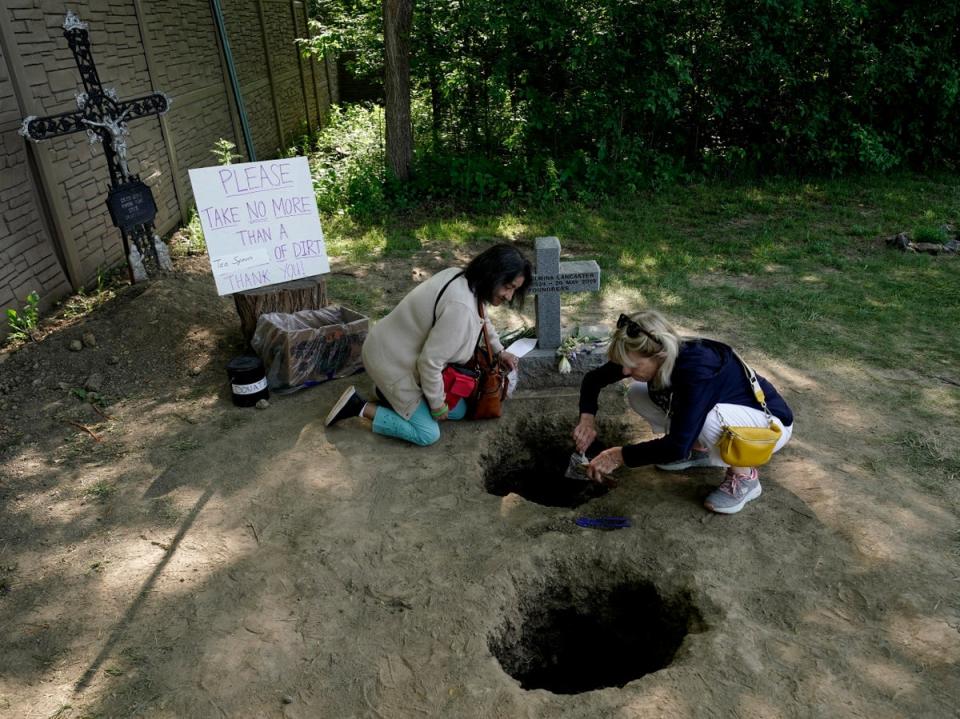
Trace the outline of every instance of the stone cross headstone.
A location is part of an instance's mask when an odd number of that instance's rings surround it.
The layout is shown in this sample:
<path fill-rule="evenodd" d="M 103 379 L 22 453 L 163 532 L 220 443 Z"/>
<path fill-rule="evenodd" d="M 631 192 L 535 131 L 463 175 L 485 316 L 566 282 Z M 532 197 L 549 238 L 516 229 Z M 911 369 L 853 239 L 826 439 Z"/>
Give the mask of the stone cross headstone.
<path fill-rule="evenodd" d="M 29 116 L 24 119 L 19 133 L 33 142 L 85 131 L 91 143 L 102 141 L 110 175 L 110 188 L 107 202 L 113 224 L 120 228 L 133 282 L 147 277 L 143 259 L 152 258 L 161 270 L 173 269 L 168 250 L 154 230 L 153 220 L 156 214 L 156 205 L 149 187 L 130 171 L 127 158 L 127 123 L 132 120 L 153 115 L 163 115 L 169 110 L 171 99 L 159 91 L 132 100 L 120 100 L 115 89 L 102 87 L 92 55 L 87 27 L 74 12 L 68 10 L 63 26 L 65 35 L 78 67 L 85 91 L 76 95 L 77 110 L 44 117 Z"/>
<path fill-rule="evenodd" d="M 531 290 L 536 296 L 536 332 L 538 340 L 537 347 L 542 350 L 554 350 L 560 346 L 561 339 L 560 292 L 581 292 L 598 291 L 600 287 L 600 268 L 594 260 L 582 261 L 560 262 L 560 243 L 557 237 L 542 237 L 535 240 L 536 269 Z"/>

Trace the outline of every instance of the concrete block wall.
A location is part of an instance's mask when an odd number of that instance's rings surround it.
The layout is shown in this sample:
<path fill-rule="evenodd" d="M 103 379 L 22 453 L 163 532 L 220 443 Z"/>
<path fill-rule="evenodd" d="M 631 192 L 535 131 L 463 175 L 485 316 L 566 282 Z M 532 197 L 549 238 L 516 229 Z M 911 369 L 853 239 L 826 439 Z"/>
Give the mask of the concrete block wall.
<path fill-rule="evenodd" d="M 0 307 L 3 311 L 0 337 L 5 336 L 7 329 L 5 310 L 9 307 L 21 312 L 26 295 L 35 290 L 41 297 L 41 308 L 47 308 L 58 298 L 69 292 L 71 288 L 44 219 L 44 214 L 31 171 L 28 150 L 17 132 L 21 125 L 23 114 L 8 67 L 9 62 L 3 51 L 4 44 L 0 42 Z M 13 20 L 22 23 L 23 19 Z"/>
<path fill-rule="evenodd" d="M 238 154 L 244 153 L 242 135 L 232 114 L 231 90 L 222 60 L 216 28 L 209 0 L 167 0 L 167 2 L 141 2 L 141 26 L 154 85 L 173 98 L 172 107 L 163 120 L 175 167 L 172 179 L 179 198 L 178 209 L 185 220 L 193 203 L 193 196 L 188 174 L 190 168 L 214 164 L 216 160 L 210 149 L 219 138 L 229 139 L 238 146 Z M 169 229 L 164 226 L 160 226 L 163 234 Z"/>
<path fill-rule="evenodd" d="M 52 170 L 45 189 L 67 207 L 67 214 L 57 218 L 65 241 L 72 245 L 79 265 L 74 280 L 85 284 L 96 278 L 98 270 L 114 266 L 123 261 L 123 248 L 105 205 L 108 173 L 102 147 L 98 144 L 89 145 L 84 132 L 41 143 L 36 152 L 47 154 Z M 75 109 L 75 95 L 83 89 L 72 54 L 63 35 L 63 12 L 56 4 L 32 0 L 6 0 L 6 7 L 16 9 L 29 29 L 13 32 L 22 66 L 29 77 L 30 114 L 47 115 Z M 142 45 L 134 3 L 116 0 L 110 2 L 93 2 L 75 9 L 88 24 L 93 56 L 102 85 L 116 89 L 122 99 L 134 98 L 152 92 L 153 86 Z M 153 190 L 159 211 L 157 225 L 170 227 L 179 215 L 171 179 L 171 172 L 158 119 L 152 116 L 129 123 L 130 135 L 127 139 L 131 167 Z"/>
<path fill-rule="evenodd" d="M 164 235 L 188 217 L 193 201 L 187 170 L 215 163 L 211 148 L 220 137 L 232 140 L 245 157 L 244 141 L 209 0 L 4 0 L 0 5 L 0 310 L 22 307 L 23 295 L 35 288 L 47 304 L 96 279 L 98 271 L 124 263 L 120 231 L 112 225 L 105 204 L 109 178 L 102 148 L 79 133 L 32 145 L 16 134 L 25 115 L 51 115 L 73 109 L 82 84 L 61 27 L 68 6 L 88 24 L 93 56 L 103 86 L 115 88 L 122 99 L 132 99 L 160 89 L 173 98 L 172 110 L 163 118 L 142 118 L 129 122 L 128 155 L 131 168 L 152 188 L 158 207 L 157 228 Z M 303 0 L 221 0 L 258 159 L 275 157 L 307 129 L 316 130 L 337 98 L 334 62 L 300 59 L 293 39 L 307 35 L 306 9 Z M 6 334 L 6 322 L 0 322 L 0 339 Z"/>

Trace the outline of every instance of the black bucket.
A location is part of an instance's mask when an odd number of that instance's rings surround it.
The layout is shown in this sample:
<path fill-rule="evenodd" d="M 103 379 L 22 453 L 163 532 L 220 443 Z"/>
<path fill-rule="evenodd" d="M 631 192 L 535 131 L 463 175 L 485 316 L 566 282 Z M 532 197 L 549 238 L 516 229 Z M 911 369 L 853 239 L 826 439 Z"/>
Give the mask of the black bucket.
<path fill-rule="evenodd" d="M 239 407 L 248 407 L 253 406 L 261 399 L 268 399 L 269 391 L 262 361 L 257 356 L 240 356 L 232 359 L 226 367 L 232 391 L 232 399 L 234 404 Z"/>

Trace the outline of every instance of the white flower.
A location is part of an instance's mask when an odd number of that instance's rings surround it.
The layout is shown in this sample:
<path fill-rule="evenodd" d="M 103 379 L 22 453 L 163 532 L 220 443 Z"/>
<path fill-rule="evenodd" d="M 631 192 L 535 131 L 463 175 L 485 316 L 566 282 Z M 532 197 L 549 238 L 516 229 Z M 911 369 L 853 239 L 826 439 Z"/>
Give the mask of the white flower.
<path fill-rule="evenodd" d="M 558 369 L 560 374 L 567 374 L 571 373 L 572 369 L 570 362 L 566 356 L 561 356 Z"/>

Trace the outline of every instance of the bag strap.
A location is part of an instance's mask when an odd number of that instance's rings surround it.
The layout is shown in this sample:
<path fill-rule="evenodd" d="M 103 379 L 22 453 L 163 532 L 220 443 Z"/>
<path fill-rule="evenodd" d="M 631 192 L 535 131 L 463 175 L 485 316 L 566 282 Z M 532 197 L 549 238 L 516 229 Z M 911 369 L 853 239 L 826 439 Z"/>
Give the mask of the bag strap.
<path fill-rule="evenodd" d="M 436 311 L 441 297 L 449 285 L 455 280 L 464 275 L 464 271 L 461 271 L 455 275 L 447 282 L 445 284 L 438 294 L 435 301 L 433 309 L 433 317 L 431 327 L 433 327 L 436 323 Z"/>
<path fill-rule="evenodd" d="M 495 363 L 495 354 L 490 342 L 486 319 L 482 300 L 478 299 L 478 312 L 482 321 L 482 333 L 489 362 L 492 368 Z"/>
<path fill-rule="evenodd" d="M 768 420 L 772 420 L 772 416 L 765 401 L 765 394 L 760 385 L 755 372 L 745 361 L 739 353 L 734 348 L 730 347 L 731 351 L 743 368 L 753 391 L 755 398 L 761 406 Z"/>

